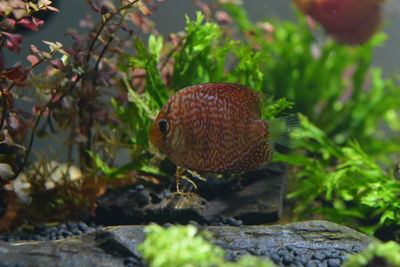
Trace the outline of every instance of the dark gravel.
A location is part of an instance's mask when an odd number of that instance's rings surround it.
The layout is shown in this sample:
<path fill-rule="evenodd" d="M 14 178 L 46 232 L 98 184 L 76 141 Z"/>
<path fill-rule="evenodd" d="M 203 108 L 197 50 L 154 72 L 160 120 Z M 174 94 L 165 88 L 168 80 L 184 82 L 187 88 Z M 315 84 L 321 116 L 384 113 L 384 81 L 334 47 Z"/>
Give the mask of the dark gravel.
<path fill-rule="evenodd" d="M 229 261 L 237 261 L 241 255 L 250 254 L 255 256 L 264 258 L 268 258 L 272 261 L 279 266 L 290 267 L 340 267 L 346 259 L 345 253 L 341 251 L 333 249 L 322 251 L 303 250 L 295 249 L 290 250 L 284 247 L 285 248 L 269 249 L 261 249 L 263 248 L 250 249 L 246 251 L 234 251 L 230 250 L 226 251 L 225 255 L 225 259 Z"/>
<path fill-rule="evenodd" d="M 69 222 L 58 224 L 60 225 L 41 225 L 37 227 L 31 232 L 23 231 L 19 233 L 0 235 L 0 241 L 12 242 L 25 241 L 30 241 L 28 240 L 36 241 L 57 240 L 74 236 L 80 235 L 88 232 L 92 232 L 97 230 L 103 226 L 92 223 L 88 224 L 82 221 L 74 222 L 69 220 Z M 201 226 L 208 225 L 217 225 L 242 226 L 243 224 L 241 220 L 237 220 L 233 218 L 223 216 L 219 216 L 215 221 L 208 224 L 203 224 L 201 225 L 197 222 L 191 219 L 188 223 L 200 228 Z M 173 224 L 169 223 L 166 223 L 162 226 L 167 227 Z"/>
<path fill-rule="evenodd" d="M 74 236 L 80 235 L 84 233 L 96 231 L 102 227 L 101 225 L 89 224 L 79 221 L 81 222 L 70 222 L 62 223 L 58 225 L 47 226 L 43 225 L 36 227 L 32 232 L 23 231 L 19 233 L 12 234 L 0 235 L 0 241 L 12 242 L 25 241 L 36 241 L 57 240 Z"/>
<path fill-rule="evenodd" d="M 280 248 L 272 249 L 270 248 L 266 249 L 260 248 L 250 249 L 246 251 L 246 253 L 260 257 L 267 258 L 271 259 L 273 262 L 279 266 L 290 267 L 339 267 L 346 259 L 345 253 L 342 251 L 334 249 L 320 250 L 317 251 L 313 250 L 297 249 L 290 246 Z M 231 261 L 237 261 L 239 256 L 244 251 L 226 251 L 225 259 Z M 352 251 L 356 253 L 360 251 Z"/>
<path fill-rule="evenodd" d="M 211 225 L 221 225 L 238 226 L 243 226 L 243 222 L 234 218 L 222 216 L 219 216 L 216 221 L 216 222 L 211 223 Z"/>

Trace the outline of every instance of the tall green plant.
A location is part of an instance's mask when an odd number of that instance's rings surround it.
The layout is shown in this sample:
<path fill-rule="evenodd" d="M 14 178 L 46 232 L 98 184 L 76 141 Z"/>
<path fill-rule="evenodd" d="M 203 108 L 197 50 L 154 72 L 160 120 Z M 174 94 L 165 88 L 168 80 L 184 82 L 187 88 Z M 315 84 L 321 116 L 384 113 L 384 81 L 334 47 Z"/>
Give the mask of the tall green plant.
<path fill-rule="evenodd" d="M 303 128 L 300 146 L 307 151 L 308 155 L 277 155 L 276 160 L 290 163 L 302 167 L 296 174 L 297 182 L 297 189 L 289 194 L 289 198 L 294 198 L 298 200 L 295 212 L 301 216 L 316 213 L 323 213 L 332 220 L 350 225 L 371 234 L 379 227 L 390 225 L 400 225 L 400 203 L 399 199 L 400 181 L 396 180 L 392 172 L 385 170 L 363 151 L 358 143 L 352 142 L 345 146 L 339 146 L 332 142 L 327 135 L 313 124 L 305 116 L 300 116 L 301 123 Z M 361 227 L 357 224 L 357 219 L 370 220 L 369 226 Z M 316 201 L 320 202 L 324 205 L 315 205 Z"/>
<path fill-rule="evenodd" d="M 172 87 L 177 90 L 190 85 L 211 82 L 236 82 L 245 84 L 254 88 L 260 90 L 261 82 L 264 76 L 260 69 L 262 65 L 267 58 L 267 54 L 254 50 L 251 46 L 247 45 L 240 41 L 236 41 L 231 39 L 224 34 L 220 26 L 215 23 L 209 22 L 204 22 L 204 16 L 198 11 L 195 21 L 191 21 L 187 16 L 187 22 L 186 33 L 182 49 L 173 55 L 175 59 L 175 63 L 173 67 Z M 230 68 L 226 67 L 230 64 Z"/>

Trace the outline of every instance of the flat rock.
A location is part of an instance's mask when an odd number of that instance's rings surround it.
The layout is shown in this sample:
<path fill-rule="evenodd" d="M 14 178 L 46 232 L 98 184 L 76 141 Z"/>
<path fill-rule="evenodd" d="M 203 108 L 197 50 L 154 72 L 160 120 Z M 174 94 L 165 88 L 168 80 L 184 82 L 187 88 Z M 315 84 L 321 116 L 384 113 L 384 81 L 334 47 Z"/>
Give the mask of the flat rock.
<path fill-rule="evenodd" d="M 269 164 L 266 168 L 246 173 L 242 178 L 243 182 L 243 186 L 240 190 L 219 195 L 215 199 L 208 201 L 205 208 L 199 213 L 208 218 L 214 218 L 218 215 L 221 215 L 241 220 L 246 225 L 256 225 L 276 222 L 281 218 L 286 195 L 287 183 L 287 165 L 275 163 Z"/>
<path fill-rule="evenodd" d="M 5 242 L 0 242 L 0 266 L 23 266 L 27 267 L 50 266 L 124 266 L 124 261 L 128 258 L 138 261 L 138 266 L 142 265 L 140 256 L 136 251 L 136 246 L 144 240 L 143 226 L 110 226 L 94 232 L 71 238 L 53 241 Z M 224 226 L 208 226 L 201 229 L 211 232 L 214 236 L 217 244 L 230 254 L 241 255 L 250 253 L 256 255 L 270 255 L 270 252 L 277 251 L 282 248 L 292 250 L 322 252 L 332 250 L 348 253 L 358 252 L 365 248 L 369 243 L 374 242 L 374 239 L 351 229 L 334 223 L 323 221 L 311 221 L 283 225 L 263 226 L 244 226 L 240 227 Z M 261 249 L 264 253 L 258 253 Z"/>

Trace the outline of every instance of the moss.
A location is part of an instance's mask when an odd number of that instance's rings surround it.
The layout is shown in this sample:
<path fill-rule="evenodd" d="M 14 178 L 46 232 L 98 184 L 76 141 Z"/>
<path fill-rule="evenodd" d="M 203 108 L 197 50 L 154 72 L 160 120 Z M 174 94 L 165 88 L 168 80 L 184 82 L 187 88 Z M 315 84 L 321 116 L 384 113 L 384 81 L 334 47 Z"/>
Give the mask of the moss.
<path fill-rule="evenodd" d="M 145 241 L 137 248 L 141 253 L 148 264 L 153 267 L 161 267 L 174 266 L 178 267 L 215 266 L 239 266 L 272 267 L 277 266 L 268 261 L 263 261 L 255 257 L 249 255 L 240 258 L 239 262 L 235 263 L 229 262 L 224 260 L 224 253 L 223 249 L 212 244 L 212 235 L 208 232 L 198 232 L 197 228 L 191 225 L 183 226 L 173 226 L 165 228 L 155 224 L 151 224 L 144 229 L 147 234 Z"/>

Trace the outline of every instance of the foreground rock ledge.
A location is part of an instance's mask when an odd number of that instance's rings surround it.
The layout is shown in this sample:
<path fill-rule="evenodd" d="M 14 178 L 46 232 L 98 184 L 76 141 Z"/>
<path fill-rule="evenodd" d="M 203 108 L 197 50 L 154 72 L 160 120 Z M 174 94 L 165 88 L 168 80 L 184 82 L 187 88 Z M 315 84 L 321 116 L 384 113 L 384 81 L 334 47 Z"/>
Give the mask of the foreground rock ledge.
<path fill-rule="evenodd" d="M 143 226 L 110 226 L 96 232 L 88 233 L 80 236 L 62 240 L 50 241 L 8 242 L 0 242 L 0 266 L 14 266 L 19 263 L 28 266 L 124 266 L 124 259 L 128 257 L 139 257 L 135 247 L 144 240 Z M 289 246 L 298 249 L 317 250 L 335 249 L 350 253 L 361 250 L 375 239 L 343 226 L 334 223 L 323 221 L 310 221 L 283 225 L 263 226 L 245 226 L 241 227 L 223 226 L 211 226 L 202 228 L 213 234 L 218 245 L 228 251 L 248 251 L 252 249 L 267 248 L 275 248 Z"/>

